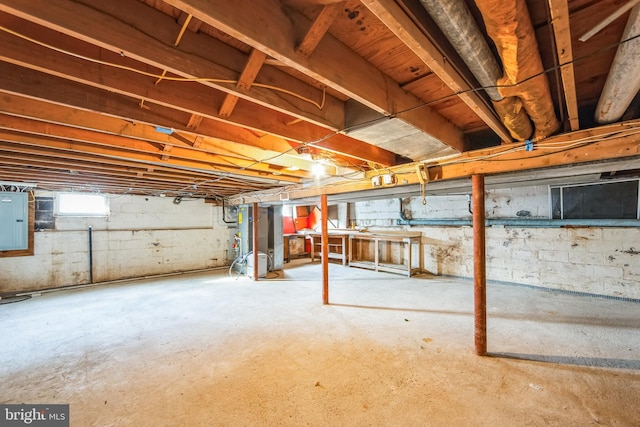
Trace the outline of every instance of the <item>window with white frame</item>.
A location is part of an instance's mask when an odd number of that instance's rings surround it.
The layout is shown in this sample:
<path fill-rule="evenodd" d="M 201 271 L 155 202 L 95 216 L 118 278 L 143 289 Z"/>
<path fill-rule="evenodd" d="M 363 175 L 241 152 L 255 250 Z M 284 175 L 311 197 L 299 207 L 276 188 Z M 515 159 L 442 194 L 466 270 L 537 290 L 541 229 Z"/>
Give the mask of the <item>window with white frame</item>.
<path fill-rule="evenodd" d="M 56 214 L 59 216 L 109 216 L 109 201 L 107 196 L 100 194 L 78 193 L 59 193 L 56 197 Z"/>

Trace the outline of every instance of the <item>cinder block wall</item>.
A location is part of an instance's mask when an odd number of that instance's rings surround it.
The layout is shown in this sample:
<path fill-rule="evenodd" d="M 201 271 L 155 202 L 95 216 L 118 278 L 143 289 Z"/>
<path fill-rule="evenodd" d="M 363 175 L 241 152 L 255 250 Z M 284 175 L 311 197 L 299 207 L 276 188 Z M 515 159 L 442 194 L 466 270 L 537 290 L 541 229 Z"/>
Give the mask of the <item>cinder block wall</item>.
<path fill-rule="evenodd" d="M 536 228 L 493 226 L 486 229 L 487 256 L 487 279 L 492 280 L 603 295 L 640 299 L 640 228 L 591 227 L 577 228 Z M 425 270 L 436 275 L 449 275 L 469 278 L 473 277 L 473 232 L 471 226 L 397 226 L 400 204 L 398 199 L 354 203 L 350 207 L 350 217 L 358 226 L 376 230 L 408 230 L 421 232 Z M 495 190 L 487 192 L 486 212 L 487 218 L 548 218 L 549 206 L 547 186 Z M 471 219 L 466 195 L 428 197 L 426 206 L 419 197 L 403 200 L 405 215 L 415 218 L 438 219 Z"/>
<path fill-rule="evenodd" d="M 99 282 L 195 270 L 227 265 L 230 233 L 228 226 L 222 222 L 222 209 L 200 200 L 194 201 L 183 201 L 178 205 L 172 203 L 173 198 L 148 197 L 124 195 L 110 197 L 110 215 L 106 217 L 55 217 L 55 229 L 34 232 L 34 256 L 5 258 L 0 258 L 0 293 L 36 290 L 89 283 L 89 259 L 88 226 L 93 228 L 93 282 Z M 42 192 L 35 195 L 52 196 Z"/>

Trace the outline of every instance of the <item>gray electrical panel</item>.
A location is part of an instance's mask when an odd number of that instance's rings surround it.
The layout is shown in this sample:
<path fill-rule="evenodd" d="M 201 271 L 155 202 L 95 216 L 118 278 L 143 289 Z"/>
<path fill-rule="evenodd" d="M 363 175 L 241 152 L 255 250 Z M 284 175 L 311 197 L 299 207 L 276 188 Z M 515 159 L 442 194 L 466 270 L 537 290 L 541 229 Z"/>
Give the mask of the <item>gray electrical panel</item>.
<path fill-rule="evenodd" d="M 16 192 L 0 192 L 0 250 L 23 250 L 28 249 L 28 193 Z"/>

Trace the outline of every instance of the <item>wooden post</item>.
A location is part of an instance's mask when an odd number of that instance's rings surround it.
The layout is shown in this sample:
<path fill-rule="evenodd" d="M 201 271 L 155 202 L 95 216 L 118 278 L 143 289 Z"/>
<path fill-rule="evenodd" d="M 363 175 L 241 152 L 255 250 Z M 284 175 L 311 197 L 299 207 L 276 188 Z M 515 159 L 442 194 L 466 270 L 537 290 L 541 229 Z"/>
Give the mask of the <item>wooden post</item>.
<path fill-rule="evenodd" d="M 258 245 L 259 235 L 258 219 L 259 215 L 258 208 L 258 203 L 254 202 L 252 206 L 253 230 L 253 280 L 256 281 L 258 280 L 259 270 L 259 266 L 258 264 L 259 260 Z"/>
<path fill-rule="evenodd" d="M 328 261 L 329 257 L 328 216 L 328 208 L 327 195 L 322 193 L 321 198 L 321 223 L 322 229 L 321 248 L 322 254 L 321 258 L 322 264 L 323 292 L 323 304 L 325 305 L 329 304 L 329 280 Z"/>
<path fill-rule="evenodd" d="M 475 324 L 475 346 L 476 354 L 482 356 L 487 354 L 486 311 L 486 270 L 485 247 L 485 200 L 484 175 L 472 175 L 472 185 L 474 248 L 474 302 Z"/>

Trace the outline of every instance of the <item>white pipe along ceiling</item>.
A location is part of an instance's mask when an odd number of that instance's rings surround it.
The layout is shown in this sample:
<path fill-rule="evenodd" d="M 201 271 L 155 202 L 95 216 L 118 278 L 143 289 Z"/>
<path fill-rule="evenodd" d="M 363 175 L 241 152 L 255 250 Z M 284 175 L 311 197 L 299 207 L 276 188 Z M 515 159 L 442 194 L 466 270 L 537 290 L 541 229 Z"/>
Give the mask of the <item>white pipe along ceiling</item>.
<path fill-rule="evenodd" d="M 522 101 L 525 109 L 534 124 L 534 139 L 543 139 L 555 133 L 560 126 L 556 116 L 551 96 L 548 79 L 544 71 L 534 30 L 525 0 L 476 0 L 476 4 L 482 15 L 489 37 L 494 41 L 504 68 L 504 76 L 498 80 L 498 91 L 506 98 L 510 96 L 518 96 Z"/>
<path fill-rule="evenodd" d="M 630 40 L 619 45 L 595 112 L 596 123 L 603 124 L 611 123 L 620 120 L 640 89 L 640 39 L 631 39 L 640 35 L 640 4 L 632 8 L 626 27 L 622 36 L 622 41 Z"/>
<path fill-rule="evenodd" d="M 419 0 L 441 30 L 489 96 L 498 115 L 515 140 L 526 140 L 531 136 L 533 129 L 528 116 L 524 110 L 521 99 L 514 96 L 504 98 L 495 85 L 502 74 L 500 67 L 471 13 L 463 0 L 452 0 L 445 2 L 438 0 Z"/>

